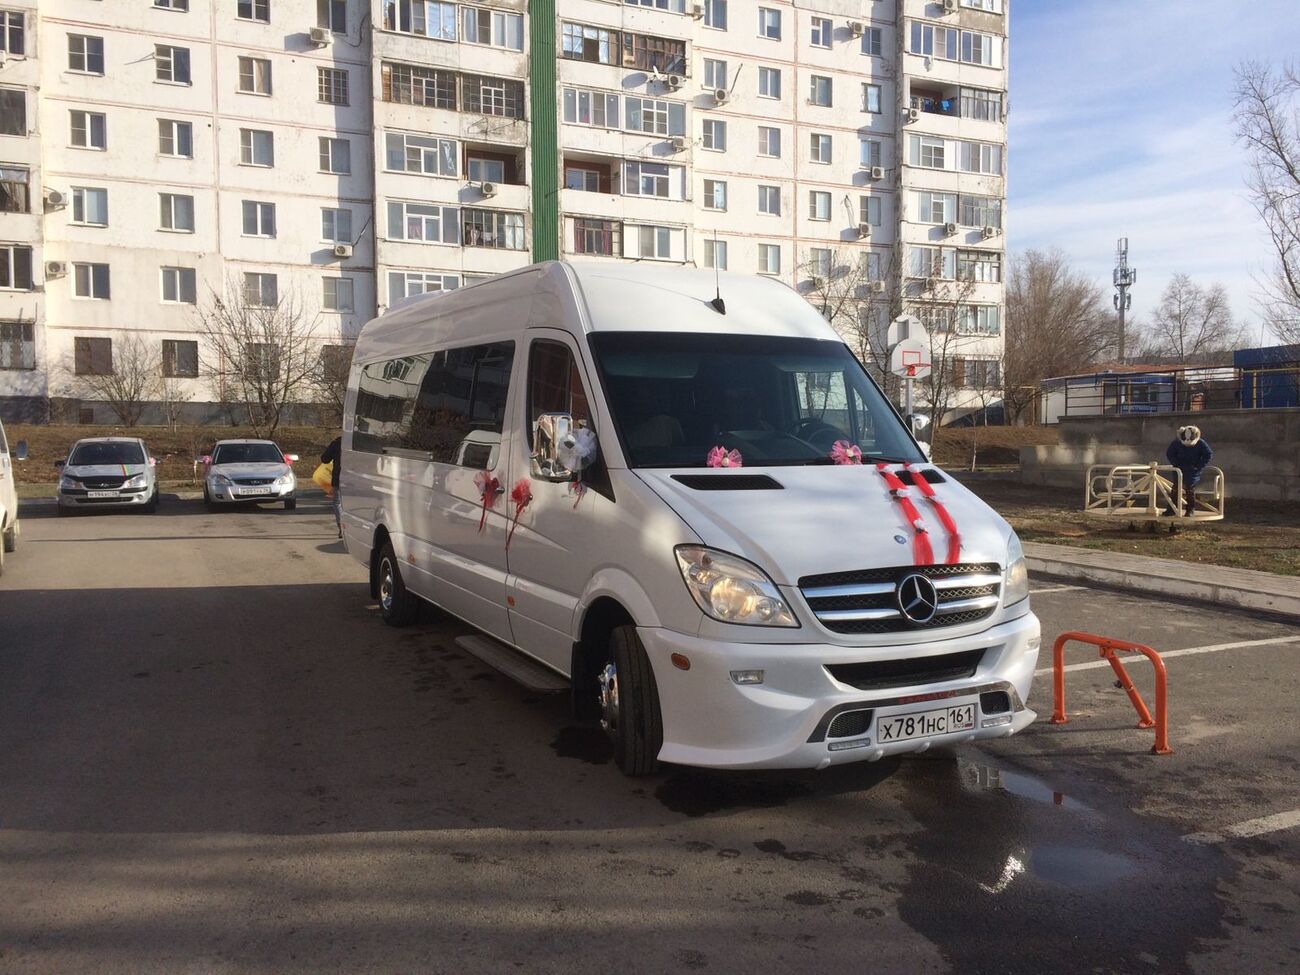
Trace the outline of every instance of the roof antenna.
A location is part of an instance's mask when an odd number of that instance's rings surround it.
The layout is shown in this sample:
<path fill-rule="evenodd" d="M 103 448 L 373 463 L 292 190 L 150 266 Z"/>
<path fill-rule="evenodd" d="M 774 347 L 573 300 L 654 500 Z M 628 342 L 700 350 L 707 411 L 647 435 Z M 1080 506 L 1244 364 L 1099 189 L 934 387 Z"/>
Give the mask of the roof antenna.
<path fill-rule="evenodd" d="M 720 271 L 718 263 L 717 239 L 716 228 L 713 240 L 715 247 L 713 258 L 714 259 L 715 281 L 715 298 L 708 303 L 720 314 L 725 315 L 726 311 L 725 303 L 722 298 L 720 292 Z"/>

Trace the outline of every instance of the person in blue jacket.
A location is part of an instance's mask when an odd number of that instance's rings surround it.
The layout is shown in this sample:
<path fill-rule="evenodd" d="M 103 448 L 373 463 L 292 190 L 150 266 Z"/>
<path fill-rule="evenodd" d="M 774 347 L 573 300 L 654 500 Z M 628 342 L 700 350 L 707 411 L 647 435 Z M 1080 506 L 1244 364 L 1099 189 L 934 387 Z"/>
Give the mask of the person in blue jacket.
<path fill-rule="evenodd" d="M 1184 492 L 1183 505 L 1187 515 L 1193 514 L 1195 509 L 1194 489 L 1199 480 L 1204 469 L 1209 463 L 1213 455 L 1210 445 L 1202 438 L 1200 429 L 1193 425 L 1179 427 L 1177 437 L 1170 444 L 1166 452 L 1167 461 L 1182 473 Z"/>

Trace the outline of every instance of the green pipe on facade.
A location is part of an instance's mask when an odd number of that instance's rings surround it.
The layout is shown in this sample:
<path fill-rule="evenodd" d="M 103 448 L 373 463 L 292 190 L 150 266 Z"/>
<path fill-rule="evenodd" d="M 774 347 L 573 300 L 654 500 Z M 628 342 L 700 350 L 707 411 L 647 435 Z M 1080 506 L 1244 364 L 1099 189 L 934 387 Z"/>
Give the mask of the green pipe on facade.
<path fill-rule="evenodd" d="M 532 198 L 532 257 L 534 262 L 557 260 L 560 254 L 559 181 L 556 69 L 557 61 L 555 0 L 529 0 L 530 139 Z"/>

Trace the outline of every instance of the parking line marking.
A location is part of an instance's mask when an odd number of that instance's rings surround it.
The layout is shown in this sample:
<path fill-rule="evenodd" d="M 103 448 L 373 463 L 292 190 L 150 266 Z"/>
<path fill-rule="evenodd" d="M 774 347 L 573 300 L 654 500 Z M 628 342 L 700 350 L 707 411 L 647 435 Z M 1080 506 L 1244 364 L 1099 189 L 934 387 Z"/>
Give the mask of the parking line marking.
<path fill-rule="evenodd" d="M 1030 589 L 1031 595 L 1084 590 L 1089 587 L 1084 586 L 1063 585 L 1039 589 Z"/>
<path fill-rule="evenodd" d="M 1180 656 L 1207 653 L 1233 649 L 1255 647 L 1276 644 L 1300 643 L 1300 635 L 1289 635 L 1257 640 L 1228 643 L 1181 649 L 1160 653 L 1160 657 L 1165 660 Z M 1070 672 L 1111 666 L 1108 661 L 1102 659 L 1083 663 L 1068 665 L 1062 669 L 1066 672 Z M 1035 677 L 1053 673 L 1052 666 L 1035 670 Z"/>
<path fill-rule="evenodd" d="M 1230 839 L 1249 838 L 1300 826 L 1300 809 L 1297 809 L 1245 821 L 1225 827 L 1221 830 L 1188 834 L 1183 837 L 1184 841 L 1196 844 L 1205 845 L 1223 842 Z"/>

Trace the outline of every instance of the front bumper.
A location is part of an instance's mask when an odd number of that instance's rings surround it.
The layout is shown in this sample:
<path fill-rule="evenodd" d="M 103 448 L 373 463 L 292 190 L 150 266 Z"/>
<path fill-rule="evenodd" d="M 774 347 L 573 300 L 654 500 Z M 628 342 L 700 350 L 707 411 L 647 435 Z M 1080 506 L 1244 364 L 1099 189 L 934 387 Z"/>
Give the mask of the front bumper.
<path fill-rule="evenodd" d="M 823 768 L 831 764 L 868 760 L 1017 733 L 1037 717 L 1026 706 L 1041 641 L 1039 620 L 1031 612 L 982 632 L 952 640 L 883 647 L 847 648 L 823 644 L 746 644 L 707 640 L 661 628 L 638 628 L 654 671 L 662 710 L 664 741 L 659 757 L 666 762 L 717 768 Z M 972 677 L 866 690 L 836 680 L 827 666 L 914 659 L 974 651 L 983 651 Z M 972 729 L 880 744 L 876 733 L 882 718 L 973 703 L 976 721 Z M 862 733 L 836 739 L 827 733 L 834 718 L 843 712 L 871 710 L 870 722 Z M 732 671 L 763 671 L 763 684 L 735 684 Z M 989 706 L 1003 691 L 1010 710 L 984 712 L 981 694 Z M 677 669 L 668 659 L 677 652 L 690 660 L 690 670 Z"/>
<path fill-rule="evenodd" d="M 143 488 L 127 489 L 115 489 L 111 492 L 107 491 L 93 491 L 86 489 L 58 489 L 56 499 L 59 507 L 89 510 L 95 508 L 142 506 L 148 503 L 153 495 L 153 486 Z M 110 496 L 91 497 L 91 493 Z"/>
<path fill-rule="evenodd" d="M 208 497 L 213 501 L 221 503 L 240 503 L 278 501 L 295 498 L 296 484 L 252 486 L 233 484 L 218 485 L 209 481 L 208 486 Z M 262 491 L 267 493 L 245 494 L 237 493 L 242 490 Z"/>

